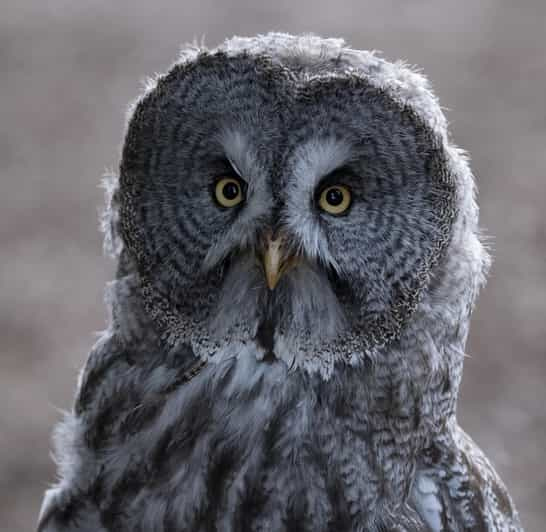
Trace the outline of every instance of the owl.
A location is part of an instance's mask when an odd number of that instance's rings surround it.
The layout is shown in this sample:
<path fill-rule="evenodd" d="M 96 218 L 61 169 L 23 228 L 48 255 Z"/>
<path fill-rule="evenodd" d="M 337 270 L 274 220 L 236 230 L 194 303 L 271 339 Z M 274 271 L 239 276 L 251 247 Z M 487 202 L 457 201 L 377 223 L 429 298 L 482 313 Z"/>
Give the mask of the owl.
<path fill-rule="evenodd" d="M 107 181 L 108 205 L 103 222 L 109 247 L 118 262 L 115 280 L 108 285 L 109 325 L 92 350 L 81 374 L 73 407 L 54 434 L 59 480 L 45 495 L 37 528 L 42 532 L 177 532 L 522 531 L 519 518 L 507 491 L 487 459 L 456 422 L 456 406 L 471 312 L 490 262 L 480 238 L 473 178 L 464 153 L 452 144 L 441 109 L 425 78 L 401 63 L 391 63 L 369 52 L 350 49 L 342 40 L 272 33 L 249 38 L 234 37 L 215 49 L 187 47 L 167 74 L 154 78 L 130 110 L 118 173 Z"/>

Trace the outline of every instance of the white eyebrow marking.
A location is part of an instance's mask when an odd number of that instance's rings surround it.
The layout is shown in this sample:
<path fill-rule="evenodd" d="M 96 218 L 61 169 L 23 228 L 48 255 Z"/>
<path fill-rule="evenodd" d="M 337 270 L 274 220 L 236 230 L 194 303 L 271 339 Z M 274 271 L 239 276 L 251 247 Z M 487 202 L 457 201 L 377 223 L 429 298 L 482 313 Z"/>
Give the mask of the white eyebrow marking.
<path fill-rule="evenodd" d="M 334 268 L 338 272 L 342 271 L 335 258 L 330 252 L 327 241 L 322 231 L 321 225 L 317 223 L 316 217 L 310 207 L 310 200 L 313 196 L 316 187 L 322 178 L 349 162 L 352 157 L 350 144 L 333 138 L 313 138 L 298 147 L 294 152 L 291 163 L 291 174 L 286 189 L 286 211 L 284 222 L 298 238 L 302 250 L 310 257 L 316 260 L 320 260 Z"/>
<path fill-rule="evenodd" d="M 300 184 L 307 189 L 308 192 L 313 190 L 320 180 L 322 178 L 351 160 L 351 147 L 348 143 L 329 138 L 325 139 L 319 139 L 315 138 L 302 145 L 296 150 L 295 155 L 296 162 L 293 172 L 296 183 Z"/>
<path fill-rule="evenodd" d="M 225 128 L 219 133 L 218 140 L 223 149 L 225 156 L 236 172 L 240 177 L 248 182 L 252 181 L 254 177 L 260 170 L 252 144 L 246 136 L 239 131 Z"/>

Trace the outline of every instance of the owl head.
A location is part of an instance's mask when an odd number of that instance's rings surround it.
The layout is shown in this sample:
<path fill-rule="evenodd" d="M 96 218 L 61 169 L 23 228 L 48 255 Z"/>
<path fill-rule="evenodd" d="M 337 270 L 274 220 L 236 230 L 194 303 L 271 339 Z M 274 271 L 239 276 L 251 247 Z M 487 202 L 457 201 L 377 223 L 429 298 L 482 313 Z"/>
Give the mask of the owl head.
<path fill-rule="evenodd" d="M 188 47 L 167 74 L 155 78 L 130 111 L 113 206 L 113 224 L 138 285 L 143 308 L 166 345 L 190 344 L 197 355 L 213 359 L 245 353 L 265 361 L 279 359 L 292 366 L 329 375 L 338 363 L 356 364 L 381 352 L 415 330 L 425 307 L 429 318 L 436 304 L 453 304 L 460 321 L 471 305 L 487 256 L 478 241 L 472 179 L 464 156 L 449 143 L 444 116 L 425 79 L 405 66 L 388 62 L 371 53 L 349 49 L 340 39 L 270 34 L 251 38 L 233 38 L 214 50 Z"/>

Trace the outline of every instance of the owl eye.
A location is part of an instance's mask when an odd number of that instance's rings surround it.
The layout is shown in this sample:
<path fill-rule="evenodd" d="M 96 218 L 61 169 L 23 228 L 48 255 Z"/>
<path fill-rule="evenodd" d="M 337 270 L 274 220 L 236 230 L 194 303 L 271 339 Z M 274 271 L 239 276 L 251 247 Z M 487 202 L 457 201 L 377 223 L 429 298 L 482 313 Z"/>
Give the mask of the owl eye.
<path fill-rule="evenodd" d="M 231 177 L 226 177 L 218 180 L 215 185 L 214 190 L 215 198 L 219 205 L 226 208 L 231 208 L 241 203 L 244 199 L 242 183 L 237 178 Z"/>
<path fill-rule="evenodd" d="M 318 202 L 321 209 L 326 212 L 333 215 L 339 215 L 344 213 L 351 206 L 351 193 L 349 188 L 344 185 L 332 185 L 324 188 L 320 193 Z"/>

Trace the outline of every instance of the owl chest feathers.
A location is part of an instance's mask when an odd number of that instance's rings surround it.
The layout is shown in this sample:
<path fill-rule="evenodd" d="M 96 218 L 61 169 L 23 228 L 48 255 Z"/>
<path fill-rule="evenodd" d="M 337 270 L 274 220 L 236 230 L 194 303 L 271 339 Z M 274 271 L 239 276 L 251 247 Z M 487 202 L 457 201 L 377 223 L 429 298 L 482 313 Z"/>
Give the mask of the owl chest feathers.
<path fill-rule="evenodd" d="M 409 521 L 418 519 L 409 505 L 413 481 L 420 454 L 436 427 L 434 418 L 445 419 L 448 391 L 442 379 L 430 384 L 431 393 L 422 392 L 399 355 L 391 353 L 388 361 L 377 361 L 372 365 L 341 369 L 327 381 L 316 375 L 290 369 L 284 361 L 259 360 L 250 345 L 235 356 L 228 355 L 193 371 L 185 362 L 166 355 L 155 357 L 163 362 L 150 369 L 120 352 L 109 364 L 109 382 L 102 381 L 93 392 L 93 370 L 84 375 L 78 404 L 82 407 L 78 430 L 71 430 L 72 437 L 80 438 L 89 450 L 80 462 L 95 474 L 76 472 L 77 477 L 91 479 L 85 491 L 100 500 L 102 520 L 115 530 L 137 530 L 141 523 L 148 523 L 142 530 L 198 530 L 206 523 L 214 523 L 218 530 L 356 530 L 364 523 L 370 531 L 381 514 L 406 515 Z"/>

